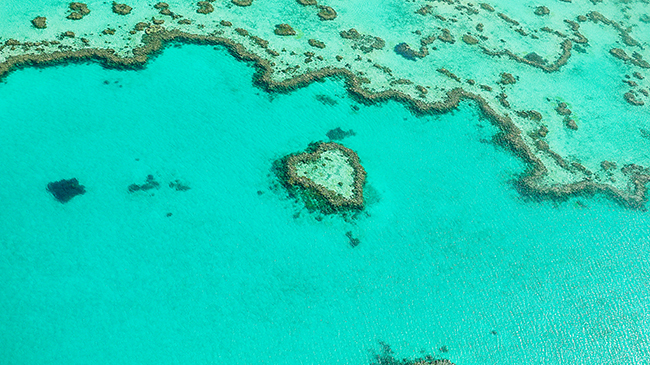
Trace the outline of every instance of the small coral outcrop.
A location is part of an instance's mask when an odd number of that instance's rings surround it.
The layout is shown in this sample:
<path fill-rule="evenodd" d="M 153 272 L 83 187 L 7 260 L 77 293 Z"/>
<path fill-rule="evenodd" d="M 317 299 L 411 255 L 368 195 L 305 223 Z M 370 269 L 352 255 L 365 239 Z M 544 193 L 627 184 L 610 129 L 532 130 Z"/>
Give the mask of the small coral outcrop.
<path fill-rule="evenodd" d="M 126 15 L 130 13 L 132 11 L 132 7 L 126 4 L 122 4 L 114 2 L 112 4 L 112 11 L 116 14 L 122 15 Z"/>
<path fill-rule="evenodd" d="M 34 18 L 31 22 L 34 27 L 38 29 L 44 29 L 47 27 L 46 22 L 46 17 L 39 16 L 39 17 Z"/>
<path fill-rule="evenodd" d="M 67 17 L 67 19 L 74 20 L 79 20 L 90 13 L 89 9 L 85 3 L 75 2 L 71 2 L 69 5 L 69 9 L 71 12 Z"/>
<path fill-rule="evenodd" d="M 288 24 L 284 23 L 280 24 L 275 25 L 274 33 L 277 35 L 284 36 L 291 36 L 296 35 L 296 31 Z"/>

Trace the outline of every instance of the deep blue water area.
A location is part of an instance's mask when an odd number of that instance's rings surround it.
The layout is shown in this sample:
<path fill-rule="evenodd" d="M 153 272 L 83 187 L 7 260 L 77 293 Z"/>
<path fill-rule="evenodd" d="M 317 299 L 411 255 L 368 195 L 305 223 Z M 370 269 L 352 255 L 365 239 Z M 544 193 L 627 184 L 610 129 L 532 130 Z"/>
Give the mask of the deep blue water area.
<path fill-rule="evenodd" d="M 649 214 L 628 210 L 600 197 L 580 197 L 562 203 L 525 201 L 514 189 L 511 181 L 526 168 L 518 158 L 489 142 L 496 131 L 471 102 L 446 115 L 416 117 L 395 101 L 366 107 L 348 98 L 341 80 L 323 81 L 285 95 L 267 94 L 252 85 L 253 68 L 232 58 L 225 50 L 202 46 L 169 47 L 141 71 L 108 70 L 94 64 L 25 69 L 10 74 L 0 86 L 0 363 L 12 364 L 368 364 L 380 341 L 390 344 L 398 357 L 417 356 L 421 350 L 460 364 L 632 364 L 650 358 Z M 274 161 L 289 153 L 302 151 L 311 142 L 327 139 L 326 132 L 337 127 L 356 132 L 340 142 L 357 152 L 367 172 L 367 208 L 354 220 L 308 212 L 279 186 L 271 169 Z M 87 191 L 62 205 L 46 189 L 48 182 L 75 177 Z M 160 186 L 149 190 L 129 192 L 130 184 L 144 184 L 150 174 Z M 361 242 L 356 248 L 349 245 L 348 231 Z"/>

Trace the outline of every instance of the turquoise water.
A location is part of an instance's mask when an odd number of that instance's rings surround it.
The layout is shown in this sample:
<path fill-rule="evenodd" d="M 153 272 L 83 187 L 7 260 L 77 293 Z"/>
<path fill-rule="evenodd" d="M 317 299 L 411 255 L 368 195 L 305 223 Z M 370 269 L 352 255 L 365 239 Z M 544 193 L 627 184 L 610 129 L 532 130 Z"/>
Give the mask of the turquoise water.
<path fill-rule="evenodd" d="M 421 350 L 460 364 L 638 364 L 650 358 L 648 213 L 627 210 L 599 197 L 574 199 L 563 203 L 523 201 L 510 182 L 526 168 L 516 157 L 488 142 L 495 131 L 470 102 L 447 115 L 415 117 L 394 101 L 376 106 L 360 106 L 347 97 L 341 81 L 330 80 L 284 95 L 269 95 L 251 85 L 252 68 L 209 46 L 169 47 L 142 71 L 106 70 L 95 64 L 26 69 L 10 74 L 0 86 L 0 202 L 0 363 L 10 364 L 368 364 L 380 340 L 390 344 L 399 357 L 417 356 Z M 337 126 L 357 133 L 341 142 L 357 152 L 368 174 L 366 212 L 353 221 L 308 212 L 278 187 L 270 168 L 274 159 L 302 150 Z M 55 201 L 45 188 L 48 182 L 76 176 L 88 192 L 63 205 Z M 143 183 L 151 173 L 162 187 L 148 192 L 128 193 L 128 185 Z M 167 185 L 178 179 L 192 189 L 178 192 Z M 349 247 L 346 231 L 361 239 L 359 247 Z M 336 99 L 336 106 L 319 103 L 318 94 Z"/>

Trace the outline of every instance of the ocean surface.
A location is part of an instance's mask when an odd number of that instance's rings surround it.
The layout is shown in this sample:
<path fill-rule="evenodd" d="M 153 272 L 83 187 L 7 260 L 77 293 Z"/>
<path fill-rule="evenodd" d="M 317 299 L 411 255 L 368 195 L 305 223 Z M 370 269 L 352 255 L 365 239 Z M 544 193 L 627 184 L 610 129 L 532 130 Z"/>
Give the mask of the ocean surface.
<path fill-rule="evenodd" d="M 578 197 L 562 203 L 527 201 L 516 192 L 512 182 L 527 168 L 517 157 L 490 142 L 496 130 L 469 101 L 450 114 L 416 117 L 395 101 L 366 107 L 348 97 L 342 81 L 327 80 L 284 95 L 268 94 L 252 85 L 253 68 L 232 58 L 222 47 L 170 46 L 140 71 L 108 70 L 95 63 L 24 69 L 8 75 L 0 86 L 0 364 L 369 364 L 381 341 L 390 345 L 398 358 L 432 354 L 460 364 L 642 364 L 650 362 L 650 220 L 648 213 L 625 209 L 602 197 Z M 279 186 L 271 169 L 274 161 L 322 139 L 336 126 L 357 133 L 340 142 L 357 152 L 367 172 L 366 210 L 354 220 L 308 212 Z M 74 177 L 87 188 L 85 193 L 62 205 L 45 190 L 49 182 Z M 129 184 L 143 184 L 150 174 L 161 186 L 156 190 L 129 192 Z M 185 191 L 174 190 L 169 184 L 178 181 L 191 188 Z M 361 241 L 352 248 L 346 231 Z"/>

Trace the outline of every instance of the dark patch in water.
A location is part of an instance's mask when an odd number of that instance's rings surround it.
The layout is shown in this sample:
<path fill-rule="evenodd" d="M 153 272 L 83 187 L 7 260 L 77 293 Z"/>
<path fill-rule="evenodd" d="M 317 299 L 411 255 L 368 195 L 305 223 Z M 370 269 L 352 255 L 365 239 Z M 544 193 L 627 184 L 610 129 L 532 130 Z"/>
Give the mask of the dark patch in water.
<path fill-rule="evenodd" d="M 355 136 L 356 134 L 353 130 L 345 131 L 343 130 L 339 127 L 336 128 L 331 130 L 326 133 L 326 136 L 331 140 L 340 140 L 345 138 L 349 136 Z"/>
<path fill-rule="evenodd" d="M 573 47 L 573 49 L 580 53 L 586 53 L 586 49 L 581 46 L 577 44 L 576 43 Z"/>
<path fill-rule="evenodd" d="M 357 238 L 353 237 L 353 235 L 351 231 L 347 231 L 345 235 L 349 239 L 349 243 L 351 247 L 355 247 L 359 245 L 360 244 L 360 240 Z"/>
<path fill-rule="evenodd" d="M 416 57 L 415 53 L 410 47 L 407 43 L 402 42 L 402 43 L 397 44 L 394 48 L 394 52 L 408 60 L 416 61 Z"/>
<path fill-rule="evenodd" d="M 146 191 L 155 188 L 159 188 L 160 184 L 154 180 L 154 179 L 153 175 L 148 175 L 145 183 L 141 185 L 133 184 L 129 185 L 128 190 L 131 193 L 138 191 Z"/>
<path fill-rule="evenodd" d="M 545 59 L 536 53 L 534 52 L 532 52 L 524 56 L 525 59 L 532 62 L 542 65 L 544 65 L 548 62 Z"/>
<path fill-rule="evenodd" d="M 315 95 L 315 99 L 324 105 L 333 106 L 338 104 L 338 101 L 329 96 L 322 94 L 317 94 L 319 95 Z"/>
<path fill-rule="evenodd" d="M 78 195 L 83 195 L 85 192 L 85 187 L 79 184 L 78 180 L 75 178 L 67 180 L 63 179 L 63 180 L 48 183 L 47 190 L 61 203 L 65 203 L 69 201 L 74 197 Z"/>
<path fill-rule="evenodd" d="M 640 128 L 639 131 L 642 137 L 648 139 L 650 139 L 650 131 L 646 129 Z"/>
<path fill-rule="evenodd" d="M 176 180 L 174 181 L 169 183 L 169 187 L 174 189 L 177 191 L 186 191 L 190 189 L 190 187 L 186 184 L 185 184 L 178 180 Z"/>

